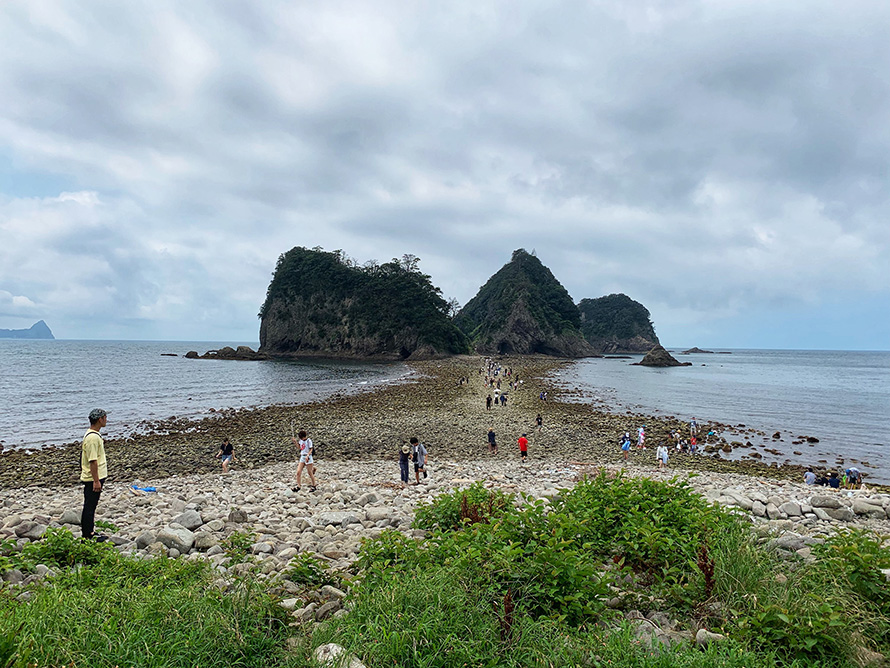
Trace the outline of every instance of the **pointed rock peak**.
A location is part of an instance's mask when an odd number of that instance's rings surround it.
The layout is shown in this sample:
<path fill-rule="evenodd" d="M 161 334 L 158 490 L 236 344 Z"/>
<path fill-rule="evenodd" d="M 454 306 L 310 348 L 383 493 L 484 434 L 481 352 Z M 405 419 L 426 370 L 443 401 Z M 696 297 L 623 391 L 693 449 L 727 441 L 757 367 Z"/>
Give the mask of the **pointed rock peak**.
<path fill-rule="evenodd" d="M 489 279 L 473 299 L 468 302 L 456 317 L 455 322 L 469 337 L 476 352 L 483 354 L 543 354 L 567 357 L 589 356 L 593 352 L 580 333 L 580 315 L 569 294 L 552 273 L 538 258 L 523 249 L 518 249 L 512 253 L 511 260 Z"/>
<path fill-rule="evenodd" d="M 677 360 L 660 345 L 657 345 L 637 364 L 642 366 L 661 367 L 686 366 L 691 366 L 690 362 L 682 363 Z"/>

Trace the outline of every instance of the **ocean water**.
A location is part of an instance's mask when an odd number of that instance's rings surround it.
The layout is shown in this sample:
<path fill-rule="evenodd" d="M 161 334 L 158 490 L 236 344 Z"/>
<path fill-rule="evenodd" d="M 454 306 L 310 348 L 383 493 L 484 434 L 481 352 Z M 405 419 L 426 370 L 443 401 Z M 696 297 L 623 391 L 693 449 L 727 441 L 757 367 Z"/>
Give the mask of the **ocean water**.
<path fill-rule="evenodd" d="M 626 359 L 589 359 L 576 362 L 558 376 L 560 383 L 593 395 L 588 401 L 601 401 L 615 411 L 633 410 L 654 415 L 673 415 L 685 421 L 695 418 L 700 425 L 708 420 L 759 429 L 767 433 L 767 439 L 753 437 L 750 442 L 783 451 L 779 458 L 757 449 L 767 462 L 788 460 L 800 464 L 838 466 L 841 458 L 846 466 L 857 465 L 872 481 L 890 485 L 890 454 L 887 424 L 890 407 L 890 352 L 759 350 L 730 350 L 731 354 L 675 354 L 677 360 L 694 364 L 690 367 L 658 368 L 631 366 L 643 356 Z M 792 445 L 791 441 L 800 436 L 815 436 L 820 443 Z M 776 430 L 784 436 L 779 442 L 770 438 Z M 738 449 L 739 456 L 751 450 Z"/>
<path fill-rule="evenodd" d="M 146 428 L 153 422 L 171 417 L 202 418 L 222 409 L 300 403 L 342 393 L 355 392 L 382 383 L 397 382 L 409 374 L 409 369 L 401 363 L 355 363 L 335 361 L 233 361 L 184 359 L 183 355 L 191 349 L 201 353 L 235 343 L 37 340 L 33 341 L 0 339 L 0 443 L 6 448 L 38 448 L 80 440 L 88 425 L 87 415 L 92 408 L 101 407 L 111 414 L 105 433 L 115 439 Z M 177 357 L 162 356 L 173 352 Z"/>

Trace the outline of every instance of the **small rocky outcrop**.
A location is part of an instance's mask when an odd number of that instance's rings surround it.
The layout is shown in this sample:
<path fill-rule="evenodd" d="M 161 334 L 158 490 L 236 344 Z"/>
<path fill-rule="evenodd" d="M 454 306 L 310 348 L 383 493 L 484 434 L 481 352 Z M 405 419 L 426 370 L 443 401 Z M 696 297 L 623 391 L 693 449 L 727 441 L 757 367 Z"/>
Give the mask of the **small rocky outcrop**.
<path fill-rule="evenodd" d="M 691 366 L 691 363 L 684 363 L 677 360 L 660 345 L 658 345 L 647 353 L 643 360 L 636 364 L 641 366 L 660 367 Z"/>
<path fill-rule="evenodd" d="M 679 354 L 714 354 L 714 351 L 707 350 L 701 349 L 697 347 L 694 347 L 683 351 Z"/>
<path fill-rule="evenodd" d="M 233 360 L 259 360 L 270 359 L 266 353 L 255 351 L 248 346 L 241 345 L 235 349 L 229 346 L 226 346 L 217 350 L 210 350 L 200 356 L 196 351 L 188 351 L 184 356 L 188 359 L 210 359 Z"/>

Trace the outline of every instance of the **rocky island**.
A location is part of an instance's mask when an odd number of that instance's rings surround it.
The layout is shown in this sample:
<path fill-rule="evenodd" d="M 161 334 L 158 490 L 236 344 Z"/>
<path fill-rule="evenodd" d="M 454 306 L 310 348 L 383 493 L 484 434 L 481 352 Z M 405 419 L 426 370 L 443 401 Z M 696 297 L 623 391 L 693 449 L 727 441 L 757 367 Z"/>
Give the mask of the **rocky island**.
<path fill-rule="evenodd" d="M 310 356 L 394 360 L 435 358 L 468 352 L 466 337 L 449 318 L 449 306 L 428 276 L 419 271 L 417 258 L 410 255 L 381 264 L 371 262 L 360 265 L 342 253 L 297 247 L 280 256 L 264 303 L 260 311 L 260 354 L 276 356 Z"/>
<path fill-rule="evenodd" d="M 627 353 L 646 353 L 660 344 L 651 321 L 649 311 L 640 303 L 623 294 L 612 294 L 595 299 L 582 299 L 578 306 L 581 316 L 581 330 L 585 338 L 597 353 L 604 354 Z"/>
<path fill-rule="evenodd" d="M 45 321 L 41 320 L 27 329 L 0 329 L 0 338 L 19 339 L 35 339 L 52 340 L 55 338 Z"/>
<path fill-rule="evenodd" d="M 581 333 L 581 316 L 567 291 L 537 257 L 522 249 L 515 250 L 510 261 L 488 280 L 456 316 L 455 323 L 468 336 L 475 351 L 480 354 L 541 354 L 559 357 L 579 357 L 592 356 L 594 352 Z"/>

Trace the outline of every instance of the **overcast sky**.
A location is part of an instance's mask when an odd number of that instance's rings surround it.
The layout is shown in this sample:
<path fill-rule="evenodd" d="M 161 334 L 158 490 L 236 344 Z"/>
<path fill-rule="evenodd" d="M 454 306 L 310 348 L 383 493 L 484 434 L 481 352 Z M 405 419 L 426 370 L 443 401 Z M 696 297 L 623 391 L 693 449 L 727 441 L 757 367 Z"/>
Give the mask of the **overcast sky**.
<path fill-rule="evenodd" d="M 518 247 L 534 250 L 576 300 L 622 291 L 648 307 L 662 343 L 683 346 L 890 349 L 890 3 L 882 0 L 596 2 L 211 2 L 6 0 L 0 14 L 0 328 L 22 328 L 44 318 L 58 338 L 258 341 L 259 311 L 278 255 L 295 246 L 341 249 L 361 262 L 414 254 L 445 296 L 465 304 Z"/>

